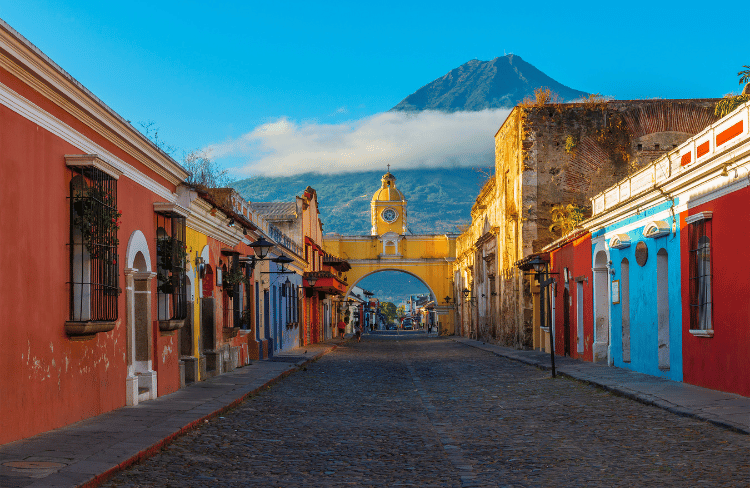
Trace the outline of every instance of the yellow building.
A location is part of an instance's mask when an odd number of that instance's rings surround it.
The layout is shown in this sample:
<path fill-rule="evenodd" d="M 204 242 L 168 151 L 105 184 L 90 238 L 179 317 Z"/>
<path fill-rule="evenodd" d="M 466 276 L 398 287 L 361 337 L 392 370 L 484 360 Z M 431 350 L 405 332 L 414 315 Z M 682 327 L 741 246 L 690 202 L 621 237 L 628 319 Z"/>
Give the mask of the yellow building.
<path fill-rule="evenodd" d="M 429 288 L 442 334 L 452 334 L 454 330 L 452 268 L 456 253 L 456 235 L 451 234 L 433 235 L 416 235 L 409 232 L 407 222 L 407 200 L 401 191 L 397 189 L 395 176 L 388 171 L 381 179 L 381 187 L 375 191 L 371 203 L 371 235 L 349 236 L 330 234 L 324 237 L 324 248 L 326 252 L 347 260 L 352 269 L 346 273 L 349 290 L 364 278 L 375 273 L 388 270 L 403 271 L 417 278 Z M 446 302 L 446 296 L 451 300 Z"/>

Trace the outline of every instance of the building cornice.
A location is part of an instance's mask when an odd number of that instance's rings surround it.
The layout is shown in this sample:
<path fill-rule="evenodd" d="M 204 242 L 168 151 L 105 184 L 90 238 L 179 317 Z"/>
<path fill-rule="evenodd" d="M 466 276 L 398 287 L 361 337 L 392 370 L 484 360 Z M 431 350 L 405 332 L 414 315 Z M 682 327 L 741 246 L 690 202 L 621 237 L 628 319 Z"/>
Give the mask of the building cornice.
<path fill-rule="evenodd" d="M 236 246 L 243 241 L 244 236 L 238 231 L 233 231 L 228 227 L 222 223 L 226 218 L 223 213 L 217 210 L 217 213 L 221 213 L 223 218 L 212 215 L 211 211 L 214 207 L 204 200 L 197 198 L 190 203 L 190 214 L 186 221 L 186 226 L 198 232 L 222 242 L 232 247 Z"/>
<path fill-rule="evenodd" d="M 159 175 L 176 186 L 189 175 L 181 166 L 81 84 L 6 23 L 0 19 L 0 66 L 55 104 Z"/>
<path fill-rule="evenodd" d="M 114 155 L 100 145 L 95 143 L 80 133 L 4 85 L 0 82 L 0 103 L 21 116 L 33 122 L 54 135 L 76 147 L 87 154 L 95 155 L 110 165 L 124 176 L 152 192 L 169 201 L 176 201 L 176 195 L 172 191 Z"/>

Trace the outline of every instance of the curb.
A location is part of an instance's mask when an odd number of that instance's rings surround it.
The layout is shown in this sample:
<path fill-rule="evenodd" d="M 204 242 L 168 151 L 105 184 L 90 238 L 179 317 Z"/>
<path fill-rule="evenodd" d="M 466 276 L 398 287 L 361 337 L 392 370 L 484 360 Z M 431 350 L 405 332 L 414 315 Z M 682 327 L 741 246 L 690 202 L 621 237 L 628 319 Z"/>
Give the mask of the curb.
<path fill-rule="evenodd" d="M 596 380 L 581 378 L 556 368 L 556 375 L 574 380 L 578 382 L 585 383 L 625 398 L 638 402 L 642 404 L 659 408 L 675 415 L 703 421 L 734 432 L 747 435 L 750 435 L 750 429 L 744 428 L 730 422 L 719 419 L 704 416 L 699 413 L 671 403 L 666 400 L 648 398 L 645 394 L 598 382 Z M 512 355 L 507 355 L 500 352 L 482 348 L 477 345 L 462 341 L 463 340 L 453 339 L 457 343 L 485 351 L 495 355 L 501 357 L 524 364 L 532 366 L 544 371 L 551 371 L 551 366 L 540 363 L 533 359 L 529 359 Z"/>
<path fill-rule="evenodd" d="M 286 371 L 219 409 L 195 420 L 151 446 L 139 452 L 116 466 L 109 469 L 103 473 L 97 475 L 88 481 L 80 485 L 79 488 L 95 488 L 118 473 L 143 460 L 153 456 L 176 439 L 197 428 L 204 423 L 234 408 L 249 398 L 268 388 L 312 363 L 329 353 L 337 349 L 338 345 L 333 345 L 328 349 L 323 351 L 299 364 L 294 364 L 294 368 Z"/>

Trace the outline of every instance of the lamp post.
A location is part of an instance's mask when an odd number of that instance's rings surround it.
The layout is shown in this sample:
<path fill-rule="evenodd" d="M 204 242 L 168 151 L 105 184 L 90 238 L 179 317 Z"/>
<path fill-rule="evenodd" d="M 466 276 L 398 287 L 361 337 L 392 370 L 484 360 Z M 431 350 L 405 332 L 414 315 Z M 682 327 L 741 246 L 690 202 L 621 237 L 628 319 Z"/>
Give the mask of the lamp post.
<path fill-rule="evenodd" d="M 547 262 L 537 255 L 529 260 L 528 264 L 532 266 L 536 273 L 540 288 L 540 292 L 546 289 L 550 284 L 554 283 L 554 277 L 544 278 L 548 274 L 558 274 L 556 273 L 547 273 Z M 552 378 L 556 378 L 555 355 L 555 340 L 554 317 L 552 317 L 550 326 L 551 364 Z M 540 297 L 540 313 L 544 308 L 544 303 Z M 539 293 L 546 301 L 546 290 L 544 293 Z"/>

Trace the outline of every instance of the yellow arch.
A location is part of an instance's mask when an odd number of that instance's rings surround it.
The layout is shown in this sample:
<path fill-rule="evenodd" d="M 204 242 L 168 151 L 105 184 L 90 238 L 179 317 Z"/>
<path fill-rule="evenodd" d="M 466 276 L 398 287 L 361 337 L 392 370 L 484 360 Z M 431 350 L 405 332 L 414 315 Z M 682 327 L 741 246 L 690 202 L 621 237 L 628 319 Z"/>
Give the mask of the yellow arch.
<path fill-rule="evenodd" d="M 324 249 L 333 255 L 347 260 L 352 268 L 346 274 L 346 279 L 349 284 L 349 289 L 366 277 L 380 271 L 402 271 L 415 277 L 427 286 L 435 301 L 438 317 L 443 333 L 452 334 L 454 330 L 454 306 L 446 304 L 445 297 L 449 296 L 454 304 L 452 276 L 452 266 L 455 259 L 455 235 L 398 235 L 394 233 L 377 236 L 344 236 L 333 234 L 324 237 Z M 388 244 L 395 240 L 395 245 Z"/>
<path fill-rule="evenodd" d="M 417 275 L 412 272 L 397 268 L 385 268 L 372 271 L 361 276 L 355 281 L 353 283 L 347 274 L 347 280 L 349 283 L 349 288 L 346 290 L 348 295 L 354 287 L 360 282 L 364 279 L 375 274 L 380 272 L 393 271 L 403 272 L 418 279 L 419 281 L 429 289 L 431 295 L 431 299 L 434 300 L 437 298 L 433 290 L 428 283 L 424 281 L 421 277 Z"/>

